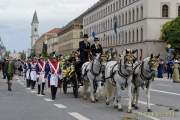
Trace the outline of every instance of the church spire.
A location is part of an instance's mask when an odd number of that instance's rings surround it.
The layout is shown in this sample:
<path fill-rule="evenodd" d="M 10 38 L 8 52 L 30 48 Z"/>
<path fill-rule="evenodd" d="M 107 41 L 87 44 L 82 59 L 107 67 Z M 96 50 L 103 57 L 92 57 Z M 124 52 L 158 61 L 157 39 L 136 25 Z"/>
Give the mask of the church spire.
<path fill-rule="evenodd" d="M 35 10 L 33 17 L 32 24 L 35 23 L 39 23 L 36 11 Z"/>

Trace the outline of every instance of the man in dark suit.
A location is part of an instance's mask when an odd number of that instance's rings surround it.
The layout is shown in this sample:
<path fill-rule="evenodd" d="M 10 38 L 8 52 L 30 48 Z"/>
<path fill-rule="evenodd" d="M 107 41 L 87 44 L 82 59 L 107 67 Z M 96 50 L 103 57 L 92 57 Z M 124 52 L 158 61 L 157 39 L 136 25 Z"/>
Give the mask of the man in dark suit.
<path fill-rule="evenodd" d="M 81 62 L 82 64 L 88 61 L 89 61 L 90 47 L 90 43 L 88 41 L 88 35 L 86 34 L 84 34 L 84 40 L 80 42 L 79 43 L 80 57 Z"/>
<path fill-rule="evenodd" d="M 93 56 L 96 56 L 96 53 L 100 53 L 102 55 L 103 54 L 103 50 L 101 44 L 99 42 L 99 38 L 96 37 L 94 40 L 94 44 L 91 45 L 91 52 Z"/>

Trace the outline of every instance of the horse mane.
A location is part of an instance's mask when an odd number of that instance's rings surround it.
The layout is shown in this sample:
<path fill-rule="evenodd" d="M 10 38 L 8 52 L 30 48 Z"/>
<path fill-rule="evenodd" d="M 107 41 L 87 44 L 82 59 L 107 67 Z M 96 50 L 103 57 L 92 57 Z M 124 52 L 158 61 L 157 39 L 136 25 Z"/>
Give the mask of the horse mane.
<path fill-rule="evenodd" d="M 148 57 L 143 60 L 144 64 L 144 69 L 149 68 L 149 64 L 148 64 L 150 60 L 150 57 Z"/>
<path fill-rule="evenodd" d="M 145 62 L 149 62 L 150 58 L 151 57 L 148 57 L 143 60 Z"/>

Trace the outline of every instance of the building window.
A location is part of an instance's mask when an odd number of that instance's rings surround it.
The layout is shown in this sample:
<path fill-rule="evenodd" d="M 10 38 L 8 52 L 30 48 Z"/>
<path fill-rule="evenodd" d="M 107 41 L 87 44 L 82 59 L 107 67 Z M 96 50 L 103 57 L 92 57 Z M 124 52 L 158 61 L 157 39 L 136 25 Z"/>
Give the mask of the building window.
<path fill-rule="evenodd" d="M 129 30 L 129 43 L 131 43 L 131 32 Z"/>
<path fill-rule="evenodd" d="M 121 15 L 119 15 L 119 26 L 121 26 Z"/>
<path fill-rule="evenodd" d="M 137 8 L 137 17 L 136 19 L 138 22 L 139 18 L 139 8 Z"/>
<path fill-rule="evenodd" d="M 113 13 L 115 10 L 115 3 L 113 3 Z"/>
<path fill-rule="evenodd" d="M 129 23 L 131 23 L 131 11 L 129 11 Z"/>
<path fill-rule="evenodd" d="M 114 28 L 113 27 L 113 21 L 111 17 L 111 24 L 110 29 Z"/>
<path fill-rule="evenodd" d="M 136 38 L 137 36 L 136 41 L 137 42 L 139 42 L 139 32 L 137 28 L 137 33 Z"/>
<path fill-rule="evenodd" d="M 127 17 L 127 13 L 126 11 L 125 18 L 125 24 L 129 23 L 128 22 L 127 19 L 128 15 Z"/>
<path fill-rule="evenodd" d="M 126 4 L 125 2 L 126 6 L 128 5 L 128 0 L 126 0 Z"/>
<path fill-rule="evenodd" d="M 124 44 L 124 30 L 122 33 L 122 44 Z"/>
<path fill-rule="evenodd" d="M 121 7 L 121 0 L 119 0 L 119 10 Z"/>
<path fill-rule="evenodd" d="M 122 0 L 122 7 L 124 7 L 124 0 Z"/>
<path fill-rule="evenodd" d="M 162 17 L 168 17 L 169 15 L 168 16 L 169 10 L 168 4 L 167 6 L 166 4 L 162 6 Z"/>
<path fill-rule="evenodd" d="M 143 42 L 143 28 L 141 28 L 141 42 Z"/>
<path fill-rule="evenodd" d="M 133 31 L 132 42 L 134 43 L 135 36 L 134 29 Z"/>
<path fill-rule="evenodd" d="M 121 39 L 120 38 L 121 36 L 119 31 L 119 38 L 118 45 L 120 45 L 120 41 Z"/>
<path fill-rule="evenodd" d="M 122 25 L 124 25 L 124 12 L 122 15 Z"/>
<path fill-rule="evenodd" d="M 132 19 L 134 20 L 132 20 L 134 23 L 135 19 L 135 12 L 133 8 Z"/>
<path fill-rule="evenodd" d="M 125 34 L 125 43 L 127 43 L 127 31 Z"/>
<path fill-rule="evenodd" d="M 120 9 L 118 7 L 118 1 L 116 1 L 116 10 Z"/>
<path fill-rule="evenodd" d="M 111 14 L 113 10 L 113 5 L 111 3 Z"/>
<path fill-rule="evenodd" d="M 143 6 L 141 6 L 141 19 L 143 19 Z"/>
<path fill-rule="evenodd" d="M 180 6 L 178 6 L 178 16 L 180 16 Z"/>

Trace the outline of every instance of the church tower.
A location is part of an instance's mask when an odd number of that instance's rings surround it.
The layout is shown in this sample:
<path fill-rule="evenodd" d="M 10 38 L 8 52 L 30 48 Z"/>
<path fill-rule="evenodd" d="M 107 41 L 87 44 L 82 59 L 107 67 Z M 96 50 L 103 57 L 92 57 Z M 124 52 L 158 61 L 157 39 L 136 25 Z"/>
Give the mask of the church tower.
<path fill-rule="evenodd" d="M 31 48 L 34 48 L 32 47 L 36 44 L 35 43 L 39 38 L 39 36 L 38 31 L 39 23 L 36 11 L 35 10 L 33 17 L 31 25 Z"/>

